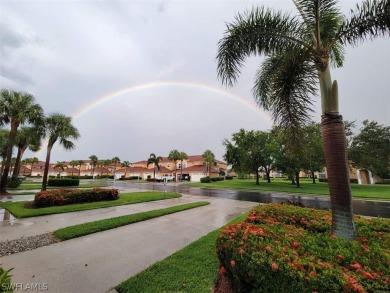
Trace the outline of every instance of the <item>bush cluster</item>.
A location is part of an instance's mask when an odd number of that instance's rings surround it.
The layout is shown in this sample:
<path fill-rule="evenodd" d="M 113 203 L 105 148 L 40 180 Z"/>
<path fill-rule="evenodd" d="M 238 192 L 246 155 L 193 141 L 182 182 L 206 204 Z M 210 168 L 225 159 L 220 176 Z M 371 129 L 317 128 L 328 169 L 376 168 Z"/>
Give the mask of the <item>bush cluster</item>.
<path fill-rule="evenodd" d="M 223 177 L 215 177 L 211 178 L 208 176 L 204 177 L 203 176 L 200 180 L 201 183 L 208 183 L 220 181 L 224 181 L 226 179 Z M 231 180 L 234 178 L 230 177 L 231 178 L 226 180 Z"/>
<path fill-rule="evenodd" d="M 111 200 L 115 200 L 119 198 L 119 193 L 117 189 L 105 189 L 95 188 L 90 190 L 68 189 L 63 189 L 43 191 L 36 193 L 34 201 L 34 206 L 38 208 L 53 206 L 65 205 L 79 203 L 91 202 Z"/>
<path fill-rule="evenodd" d="M 358 237 L 352 241 L 347 241 L 337 238 L 331 234 L 331 212 L 298 207 L 290 205 L 270 204 L 260 206 L 251 211 L 245 222 L 228 226 L 218 236 L 216 249 L 220 264 L 220 273 L 226 274 L 236 291 L 243 292 L 388 292 L 390 281 L 390 256 L 388 248 L 390 244 L 390 220 L 355 217 L 355 221 Z"/>
<path fill-rule="evenodd" d="M 226 176 L 225 179 L 228 180 L 233 180 L 233 177 L 231 176 Z"/>
<path fill-rule="evenodd" d="M 59 187 L 66 186 L 79 186 L 79 179 L 61 178 L 49 178 L 47 186 L 55 186 Z"/>
<path fill-rule="evenodd" d="M 7 180 L 6 186 L 10 188 L 16 188 L 20 186 L 22 182 L 22 180 L 17 178 L 13 179 L 12 177 L 8 177 Z"/>
<path fill-rule="evenodd" d="M 158 179 L 154 178 L 147 178 L 146 181 L 151 182 L 159 182 Z"/>
<path fill-rule="evenodd" d="M 211 181 L 210 177 L 206 176 L 208 177 L 202 177 L 200 180 L 201 183 L 211 183 Z"/>

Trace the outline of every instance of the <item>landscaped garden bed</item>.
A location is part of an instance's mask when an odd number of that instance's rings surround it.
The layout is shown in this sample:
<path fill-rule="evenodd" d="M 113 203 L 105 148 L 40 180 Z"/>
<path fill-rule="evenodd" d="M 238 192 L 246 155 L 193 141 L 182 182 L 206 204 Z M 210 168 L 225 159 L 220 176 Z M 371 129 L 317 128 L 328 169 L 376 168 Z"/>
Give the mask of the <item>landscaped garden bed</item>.
<path fill-rule="evenodd" d="M 59 189 L 55 190 L 43 191 L 36 193 L 34 201 L 34 207 L 37 208 L 65 205 L 79 203 L 115 200 L 119 198 L 119 194 L 118 189 L 105 189 L 95 188 L 90 190 L 68 189 Z"/>
<path fill-rule="evenodd" d="M 331 212 L 298 207 L 290 205 L 270 204 L 256 207 L 243 222 L 225 227 L 217 239 L 217 254 L 220 264 L 220 275 L 225 275 L 236 292 L 389 292 L 390 276 L 390 221 L 383 219 L 370 219 L 355 216 L 355 222 L 358 236 L 353 242 L 335 238 L 331 233 Z"/>
<path fill-rule="evenodd" d="M 89 210 L 101 208 L 146 202 L 181 197 L 181 194 L 170 192 L 158 192 L 155 191 L 151 192 L 145 192 L 125 193 L 121 194 L 117 200 L 110 200 L 81 203 L 57 206 L 44 207 L 40 208 L 34 208 L 34 201 L 1 202 L 0 201 L 0 206 L 6 209 L 17 218 L 22 218 L 54 214 Z"/>

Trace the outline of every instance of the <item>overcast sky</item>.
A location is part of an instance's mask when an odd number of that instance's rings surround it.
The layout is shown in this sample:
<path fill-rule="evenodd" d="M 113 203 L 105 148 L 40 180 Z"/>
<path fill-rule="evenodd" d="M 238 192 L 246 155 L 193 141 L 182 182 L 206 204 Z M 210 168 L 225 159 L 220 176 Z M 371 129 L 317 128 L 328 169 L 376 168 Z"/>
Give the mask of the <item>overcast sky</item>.
<path fill-rule="evenodd" d="M 100 159 L 117 157 L 131 162 L 147 159 L 151 153 L 166 157 L 171 149 L 177 149 L 190 155 L 201 154 L 207 149 L 212 150 L 218 159 L 222 159 L 224 151 L 221 141 L 242 128 L 249 130 L 268 130 L 272 125 L 271 116 L 255 106 L 251 94 L 255 70 L 263 59 L 254 57 L 247 60 L 237 84 L 232 89 L 222 86 L 217 78 L 215 57 L 218 43 L 225 29 L 225 23 L 233 21 L 236 13 L 260 4 L 290 11 L 294 9 L 291 0 L 269 1 L 222 0 L 164 1 L 70 1 L 0 0 L 1 87 L 33 94 L 46 113 L 61 112 L 74 118 L 73 122 L 82 134 L 73 152 L 65 152 L 57 143 L 53 149 L 51 162 L 76 159 L 85 159 L 94 154 Z M 367 42 L 355 48 L 347 48 L 344 68 L 332 70 L 332 78 L 339 81 L 340 110 L 345 120 L 374 120 L 386 125 L 390 125 L 390 40 L 386 38 Z M 343 1 L 340 8 L 347 13 L 358 1 Z M 313 120 L 320 121 L 319 103 L 317 103 Z M 36 155 L 41 159 L 45 158 L 46 148 Z"/>

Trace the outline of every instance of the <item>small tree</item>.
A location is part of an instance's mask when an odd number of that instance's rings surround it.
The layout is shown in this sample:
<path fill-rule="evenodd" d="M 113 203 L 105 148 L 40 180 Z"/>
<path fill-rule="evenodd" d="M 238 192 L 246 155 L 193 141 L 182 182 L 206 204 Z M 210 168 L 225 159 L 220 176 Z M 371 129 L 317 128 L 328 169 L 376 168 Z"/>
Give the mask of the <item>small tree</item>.
<path fill-rule="evenodd" d="M 72 175 L 70 176 L 73 176 L 74 170 L 75 167 L 79 165 L 79 162 L 77 160 L 73 160 L 69 162 L 69 165 L 72 166 L 72 174 L 71 172 Z"/>
<path fill-rule="evenodd" d="M 162 159 L 162 157 L 161 156 L 157 156 L 153 153 L 151 154 L 150 155 L 150 156 L 147 161 L 147 166 L 150 166 L 148 165 L 153 164 L 154 170 L 154 177 L 155 179 L 155 174 L 156 166 L 159 172 L 160 170 L 160 166 L 159 164 Z"/>
<path fill-rule="evenodd" d="M 179 155 L 179 159 L 181 163 L 180 166 L 181 175 L 180 176 L 180 180 L 182 180 L 183 170 L 183 161 L 188 159 L 188 155 L 184 152 L 180 152 Z"/>
<path fill-rule="evenodd" d="M 124 178 L 126 178 L 127 172 L 127 168 L 130 167 L 131 163 L 128 161 L 123 161 L 121 164 L 121 166 L 125 168 L 125 171 Z"/>
<path fill-rule="evenodd" d="M 92 175 L 94 179 L 94 170 L 97 165 L 98 165 L 98 161 L 99 161 L 97 156 L 96 155 L 92 155 L 88 158 L 91 160 L 90 164 L 92 167 Z"/>
<path fill-rule="evenodd" d="M 211 177 L 211 167 L 216 165 L 215 157 L 214 153 L 210 150 L 206 150 L 202 155 L 204 163 L 204 165 L 206 165 L 208 176 Z"/>
<path fill-rule="evenodd" d="M 115 180 L 116 165 L 121 161 L 119 157 L 113 157 L 111 160 L 111 161 L 114 165 L 114 170 L 113 175 Z"/>

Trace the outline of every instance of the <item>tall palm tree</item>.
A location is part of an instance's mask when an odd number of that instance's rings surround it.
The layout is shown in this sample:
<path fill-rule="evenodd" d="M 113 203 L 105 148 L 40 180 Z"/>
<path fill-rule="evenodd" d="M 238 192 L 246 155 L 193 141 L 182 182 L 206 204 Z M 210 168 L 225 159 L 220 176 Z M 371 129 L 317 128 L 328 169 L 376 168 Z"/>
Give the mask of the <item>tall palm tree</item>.
<path fill-rule="evenodd" d="M 108 177 L 108 167 L 112 162 L 111 160 L 107 159 L 105 161 L 104 159 L 102 163 L 103 167 L 107 168 L 106 169 L 106 174 Z M 103 168 L 102 170 L 102 175 L 103 173 Z"/>
<path fill-rule="evenodd" d="M 181 171 L 180 180 L 182 180 L 182 176 L 183 164 L 183 160 L 187 160 L 188 159 L 188 155 L 184 152 L 180 152 L 179 155 L 179 159 L 181 163 L 180 166 Z"/>
<path fill-rule="evenodd" d="M 150 155 L 150 156 L 147 161 L 147 166 L 150 166 L 148 165 L 153 164 L 154 170 L 154 177 L 155 179 L 155 174 L 156 168 L 156 166 L 159 172 L 160 170 L 160 166 L 159 164 L 162 159 L 162 157 L 161 156 L 157 156 L 153 153 L 151 154 Z"/>
<path fill-rule="evenodd" d="M 44 115 L 41 106 L 35 103 L 35 99 L 31 94 L 3 89 L 0 96 L 0 126 L 10 123 L 10 131 L 9 133 L 5 164 L 2 176 L 0 182 L 0 193 L 6 192 L 6 185 L 12 157 L 12 151 L 17 131 L 19 126 L 28 123 L 37 125 L 42 123 Z"/>
<path fill-rule="evenodd" d="M 33 165 L 37 163 L 39 163 L 39 159 L 36 157 L 32 157 L 34 158 L 30 158 L 31 167 L 31 171 L 30 176 L 32 176 Z"/>
<path fill-rule="evenodd" d="M 125 168 L 125 171 L 124 178 L 126 178 L 127 172 L 127 168 L 130 167 L 131 163 L 128 161 L 123 161 L 121 165 L 121 166 Z"/>
<path fill-rule="evenodd" d="M 47 139 L 48 137 L 47 152 L 45 166 L 42 185 L 42 191 L 46 190 L 48 173 L 51 152 L 54 144 L 59 140 L 59 144 L 63 146 L 65 150 L 71 150 L 75 148 L 74 143 L 70 140 L 77 140 L 80 135 L 78 130 L 73 126 L 71 122 L 72 118 L 59 113 L 55 113 L 50 115 L 45 119 L 46 133 Z"/>
<path fill-rule="evenodd" d="M 4 129 L 0 129 L 0 155 L 2 158 L 0 174 L 0 178 L 3 171 L 6 159 L 8 144 L 9 130 Z"/>
<path fill-rule="evenodd" d="M 119 157 L 113 157 L 111 160 L 112 163 L 114 163 L 114 172 L 113 174 L 115 180 L 115 178 L 116 167 L 117 163 L 121 163 L 119 162 L 121 161 Z"/>
<path fill-rule="evenodd" d="M 287 129 L 297 130 L 308 118 L 312 102 L 311 96 L 316 94 L 318 80 L 321 94 L 322 118 L 321 128 L 331 199 L 332 219 L 332 231 L 338 238 L 353 239 L 356 233 L 353 218 L 344 126 L 339 110 L 337 81 L 331 81 L 330 65 L 341 67 L 343 62 L 344 45 L 355 45 L 364 40 L 389 35 L 390 27 L 390 0 L 365 0 L 352 11 L 350 17 L 345 17 L 338 8 L 336 0 L 293 0 L 298 12 L 297 16 L 261 7 L 238 15 L 233 23 L 228 24 L 224 37 L 220 40 L 217 57 L 218 65 L 218 74 L 224 84 L 232 85 L 236 82 L 245 58 L 250 55 L 265 55 L 266 59 L 257 73 L 253 90 L 254 97 L 260 106 L 272 111 L 274 120 Z"/>
<path fill-rule="evenodd" d="M 180 160 L 180 152 L 176 149 L 172 149 L 174 150 L 171 150 L 168 156 L 169 161 L 170 160 L 173 160 L 174 162 L 174 177 L 176 181 L 176 173 L 177 165 L 177 161 Z"/>
<path fill-rule="evenodd" d="M 94 179 L 94 169 L 98 164 L 98 157 L 96 155 L 92 155 L 88 158 L 91 160 L 92 170 L 92 175 Z"/>
<path fill-rule="evenodd" d="M 40 149 L 41 145 L 41 139 L 43 135 L 42 130 L 36 127 L 21 127 L 17 132 L 15 140 L 15 145 L 18 149 L 15 166 L 12 175 L 13 179 L 17 177 L 19 173 L 21 160 L 26 149 L 29 148 L 31 151 L 36 152 Z"/>
<path fill-rule="evenodd" d="M 69 162 L 69 165 L 72 166 L 72 171 L 71 176 L 73 176 L 74 170 L 75 167 L 79 165 L 79 161 L 75 160 L 73 160 Z"/>
<path fill-rule="evenodd" d="M 204 162 L 207 168 L 208 176 L 210 177 L 211 170 L 211 166 L 217 165 L 216 164 L 215 157 L 214 153 L 210 150 L 206 150 L 202 155 Z"/>
<path fill-rule="evenodd" d="M 83 162 L 85 161 L 81 160 L 76 161 L 78 162 L 79 170 L 78 175 L 80 178 L 81 166 L 85 163 Z"/>

